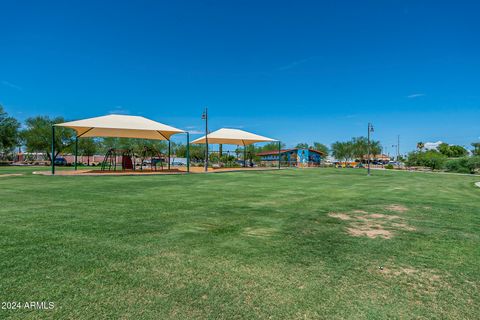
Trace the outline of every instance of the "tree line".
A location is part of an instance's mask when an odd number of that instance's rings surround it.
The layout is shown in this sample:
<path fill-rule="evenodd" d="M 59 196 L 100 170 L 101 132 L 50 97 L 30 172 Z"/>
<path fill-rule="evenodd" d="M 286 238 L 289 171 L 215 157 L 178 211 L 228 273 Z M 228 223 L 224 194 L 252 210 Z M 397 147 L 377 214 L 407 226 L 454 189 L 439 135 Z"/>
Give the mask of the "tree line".
<path fill-rule="evenodd" d="M 475 142 L 470 145 L 474 148 L 471 157 L 467 149 L 458 145 L 452 145 L 445 143 L 441 144 L 435 149 L 426 150 L 424 142 L 417 142 L 417 150 L 409 153 L 405 163 L 407 166 L 418 167 L 427 167 L 433 170 L 444 170 L 452 172 L 465 173 L 475 173 L 480 167 L 480 142 Z"/>
<path fill-rule="evenodd" d="M 350 140 L 342 142 L 343 141 L 337 141 L 332 144 L 331 147 L 332 156 L 339 160 L 347 162 L 353 160 L 358 160 L 363 161 L 368 158 L 368 155 L 376 156 L 381 154 L 382 148 L 380 141 L 371 140 L 369 144 L 367 137 L 355 137 Z"/>

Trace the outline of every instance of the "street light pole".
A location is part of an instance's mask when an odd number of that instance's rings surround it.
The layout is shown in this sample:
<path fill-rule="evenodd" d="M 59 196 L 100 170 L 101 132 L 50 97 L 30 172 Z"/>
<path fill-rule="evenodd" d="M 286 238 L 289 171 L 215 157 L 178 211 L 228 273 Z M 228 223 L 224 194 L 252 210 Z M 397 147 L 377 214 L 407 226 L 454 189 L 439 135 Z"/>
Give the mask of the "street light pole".
<path fill-rule="evenodd" d="M 202 119 L 205 120 L 205 147 L 206 145 L 205 154 L 205 166 L 204 171 L 207 172 L 208 170 L 208 130 L 208 109 L 206 106 L 203 114 L 202 115 Z"/>
<path fill-rule="evenodd" d="M 370 123 L 368 123 L 368 132 L 367 136 L 368 136 L 367 148 L 368 152 L 367 159 L 367 175 L 370 176 L 370 152 L 370 133 L 375 131 L 374 130 L 373 125 Z"/>

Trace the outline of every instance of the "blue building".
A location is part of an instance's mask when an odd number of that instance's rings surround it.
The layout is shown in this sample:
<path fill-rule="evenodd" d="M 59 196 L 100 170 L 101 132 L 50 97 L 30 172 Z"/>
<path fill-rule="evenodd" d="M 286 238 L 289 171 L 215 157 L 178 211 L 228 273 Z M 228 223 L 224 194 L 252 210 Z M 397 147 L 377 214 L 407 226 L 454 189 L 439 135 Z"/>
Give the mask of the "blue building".
<path fill-rule="evenodd" d="M 260 159 L 262 165 L 269 165 L 273 166 L 278 164 L 279 158 L 282 166 L 303 167 L 313 167 L 321 165 L 322 158 L 326 156 L 323 152 L 316 150 L 311 149 L 295 148 L 292 149 L 280 150 L 280 154 L 278 150 L 262 152 L 256 154 Z"/>

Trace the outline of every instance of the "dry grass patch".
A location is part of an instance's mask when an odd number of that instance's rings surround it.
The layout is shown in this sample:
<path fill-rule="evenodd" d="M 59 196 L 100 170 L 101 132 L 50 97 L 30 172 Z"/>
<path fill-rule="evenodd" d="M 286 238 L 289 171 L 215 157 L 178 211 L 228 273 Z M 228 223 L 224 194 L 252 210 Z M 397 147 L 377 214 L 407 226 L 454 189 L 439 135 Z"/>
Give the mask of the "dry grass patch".
<path fill-rule="evenodd" d="M 414 231 L 415 228 L 407 224 L 402 217 L 395 215 L 389 215 L 377 213 L 369 213 L 364 210 L 354 210 L 348 213 L 334 213 L 336 212 L 329 213 L 329 216 L 335 218 L 345 221 L 349 221 L 349 225 L 346 230 L 348 234 L 355 237 L 364 236 L 371 238 L 378 238 L 389 239 L 394 236 L 394 231 L 402 230 L 403 231 Z M 391 211 L 409 210 L 399 205 L 393 205 L 389 207 Z"/>
<path fill-rule="evenodd" d="M 343 220 L 351 220 L 350 216 L 344 213 L 329 213 L 329 216 L 332 217 L 337 218 Z"/>
<path fill-rule="evenodd" d="M 347 231 L 350 235 L 355 236 L 366 236 L 370 238 L 375 238 L 380 237 L 384 239 L 389 239 L 393 236 L 391 231 L 384 229 L 383 229 L 382 225 L 378 224 L 373 224 L 367 223 L 365 224 L 352 224 L 352 226 L 348 228 L 347 227 Z"/>
<path fill-rule="evenodd" d="M 439 274 L 439 270 L 429 269 L 418 269 L 408 266 L 399 267 L 393 266 L 389 267 L 384 267 L 381 269 L 376 269 L 385 277 L 391 279 L 399 280 L 407 284 L 415 292 L 431 294 L 435 294 L 439 292 L 439 290 L 452 288 L 448 281 Z"/>
<path fill-rule="evenodd" d="M 387 206 L 386 205 L 385 209 L 390 211 L 403 213 L 409 210 L 408 208 L 402 205 L 396 204 L 392 204 Z"/>

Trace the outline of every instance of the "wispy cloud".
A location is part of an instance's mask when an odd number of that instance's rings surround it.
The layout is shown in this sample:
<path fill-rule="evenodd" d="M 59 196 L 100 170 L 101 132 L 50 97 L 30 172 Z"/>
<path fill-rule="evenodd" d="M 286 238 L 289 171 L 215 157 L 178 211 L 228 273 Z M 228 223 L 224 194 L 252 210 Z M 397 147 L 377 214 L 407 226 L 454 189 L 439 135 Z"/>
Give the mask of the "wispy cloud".
<path fill-rule="evenodd" d="M 206 132 L 199 130 L 187 130 L 188 133 L 193 134 L 203 134 Z"/>
<path fill-rule="evenodd" d="M 197 134 L 203 134 L 206 132 L 203 130 L 199 130 L 197 126 L 186 126 L 185 129 L 188 133 L 196 135 Z"/>
<path fill-rule="evenodd" d="M 4 80 L 0 83 L 3 85 L 16 90 L 21 91 L 22 89 L 23 88 L 19 86 L 8 81 Z"/>
<path fill-rule="evenodd" d="M 422 97 L 426 95 L 423 93 L 416 93 L 414 94 L 409 95 L 406 97 L 411 99 L 414 98 Z"/>
<path fill-rule="evenodd" d="M 294 61 L 286 65 L 280 67 L 276 70 L 283 71 L 288 70 L 296 67 L 307 62 L 313 58 L 314 57 L 310 57 L 303 59 Z"/>
<path fill-rule="evenodd" d="M 118 105 L 113 108 L 115 109 L 110 110 L 109 113 L 112 114 L 121 114 L 126 115 L 130 114 L 130 111 L 126 109 L 122 106 L 120 105 Z"/>

